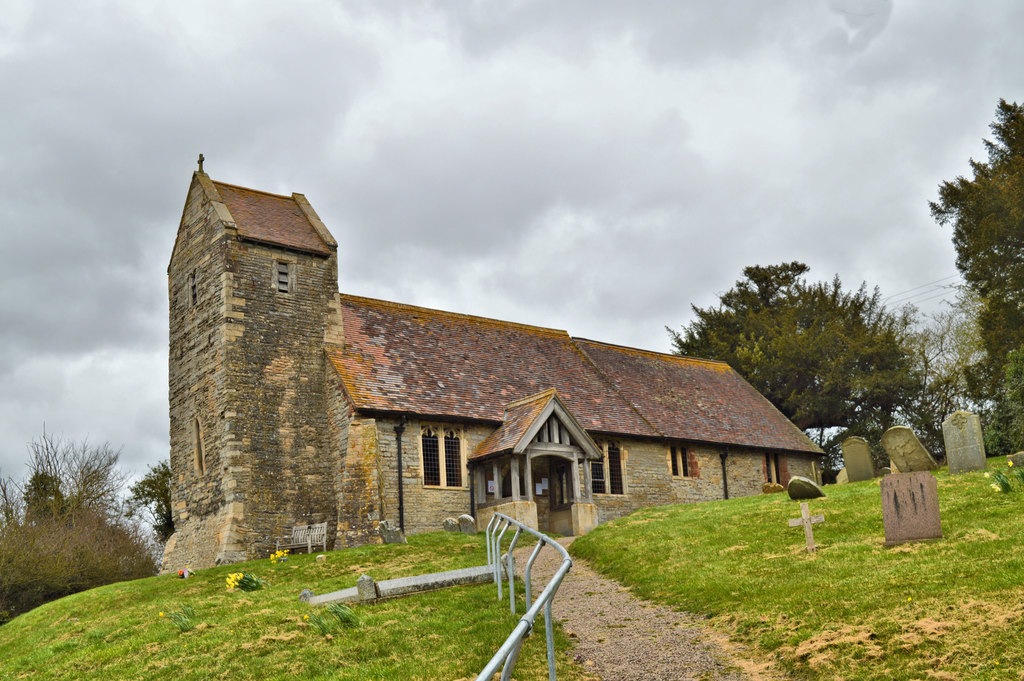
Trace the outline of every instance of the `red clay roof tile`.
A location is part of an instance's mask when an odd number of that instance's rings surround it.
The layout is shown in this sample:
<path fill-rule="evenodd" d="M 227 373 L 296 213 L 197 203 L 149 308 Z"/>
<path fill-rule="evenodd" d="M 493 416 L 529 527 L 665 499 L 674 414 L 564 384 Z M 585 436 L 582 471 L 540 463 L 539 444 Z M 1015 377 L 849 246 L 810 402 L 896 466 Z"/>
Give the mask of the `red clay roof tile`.
<path fill-rule="evenodd" d="M 214 181 L 214 185 L 235 221 L 239 235 L 245 238 L 256 240 L 323 255 L 330 255 L 331 249 L 326 245 L 294 199 L 289 196 L 278 195 Z"/>
<path fill-rule="evenodd" d="M 614 384 L 621 395 L 667 438 L 700 441 L 821 454 L 820 449 L 767 400 L 727 364 L 635 349 L 582 339 L 573 340 Z"/>

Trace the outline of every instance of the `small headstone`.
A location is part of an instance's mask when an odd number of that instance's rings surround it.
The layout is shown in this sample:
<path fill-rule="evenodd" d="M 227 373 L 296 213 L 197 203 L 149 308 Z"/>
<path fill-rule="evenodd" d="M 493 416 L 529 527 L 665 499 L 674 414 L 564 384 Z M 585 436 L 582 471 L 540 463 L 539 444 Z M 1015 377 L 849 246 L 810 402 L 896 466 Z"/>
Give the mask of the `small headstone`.
<path fill-rule="evenodd" d="M 770 494 L 777 493 L 785 491 L 785 487 L 779 483 L 771 482 L 767 482 L 762 485 L 762 494 Z"/>
<path fill-rule="evenodd" d="M 378 597 L 376 584 L 371 576 L 363 575 L 357 579 L 357 590 L 360 601 L 370 601 L 374 600 Z"/>
<path fill-rule="evenodd" d="M 836 477 L 836 484 L 845 484 L 849 482 L 848 472 L 846 468 L 842 468 L 837 474 Z"/>
<path fill-rule="evenodd" d="M 972 471 L 986 469 L 986 460 L 983 435 L 979 416 L 969 412 L 960 410 L 953 413 L 942 424 L 942 430 L 946 453 L 946 459 L 951 475 Z"/>
<path fill-rule="evenodd" d="M 312 597 L 314 596 L 314 592 L 308 589 L 303 589 L 300 594 L 299 597 L 300 602 L 309 602 Z"/>
<path fill-rule="evenodd" d="M 443 520 L 443 527 L 444 531 L 449 532 L 460 532 L 459 522 L 456 518 L 448 517 Z"/>
<path fill-rule="evenodd" d="M 458 517 L 458 522 L 460 531 L 465 534 L 473 535 L 477 534 L 477 528 L 475 519 L 471 516 L 467 514 L 463 514 Z"/>
<path fill-rule="evenodd" d="M 824 522 L 824 515 L 809 516 L 808 504 L 804 502 L 800 504 L 801 508 L 801 518 L 789 519 L 789 527 L 804 526 L 806 546 L 808 552 L 815 552 L 817 547 L 814 542 L 813 536 L 812 525 Z"/>
<path fill-rule="evenodd" d="M 879 475 L 882 476 L 889 475 L 893 473 L 892 469 L 888 467 L 884 467 L 879 470 Z"/>
<path fill-rule="evenodd" d="M 378 522 L 378 529 L 385 544 L 407 544 L 406 538 L 397 526 L 391 520 L 387 520 Z"/>
<path fill-rule="evenodd" d="M 911 429 L 905 426 L 896 426 L 886 430 L 881 439 L 881 444 L 900 473 L 927 471 L 937 469 L 938 465 L 921 443 Z"/>
<path fill-rule="evenodd" d="M 938 502 L 936 478 L 930 472 L 914 472 L 884 476 L 881 482 L 881 498 L 886 545 L 894 545 L 912 541 L 943 538 Z"/>
<path fill-rule="evenodd" d="M 1013 465 L 1013 467 L 1024 467 L 1024 451 L 1007 456 L 1007 461 Z"/>
<path fill-rule="evenodd" d="M 874 475 L 874 466 L 868 442 L 863 437 L 849 437 L 840 444 L 849 482 L 857 482 L 872 479 Z"/>
<path fill-rule="evenodd" d="M 792 500 L 812 499 L 826 496 L 822 489 L 813 481 L 808 478 L 801 476 L 793 476 L 790 480 L 787 488 L 789 496 Z"/>
<path fill-rule="evenodd" d="M 327 556 L 324 554 L 318 554 L 315 559 L 317 563 L 321 564 L 326 562 Z"/>

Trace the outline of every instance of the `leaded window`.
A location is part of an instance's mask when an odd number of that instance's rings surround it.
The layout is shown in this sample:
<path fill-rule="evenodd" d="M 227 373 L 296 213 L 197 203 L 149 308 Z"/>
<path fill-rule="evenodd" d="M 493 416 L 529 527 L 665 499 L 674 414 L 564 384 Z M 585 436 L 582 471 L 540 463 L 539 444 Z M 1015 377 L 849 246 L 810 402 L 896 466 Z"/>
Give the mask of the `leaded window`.
<path fill-rule="evenodd" d="M 424 485 L 439 487 L 462 487 L 464 478 L 464 464 L 460 431 L 454 428 L 446 428 L 428 425 L 423 427 L 421 433 L 421 449 L 423 477 Z"/>
<path fill-rule="evenodd" d="M 620 495 L 624 493 L 623 483 L 622 468 L 621 451 L 618 445 L 614 443 L 609 443 L 607 450 L 607 457 L 609 476 L 609 483 L 610 493 Z"/>

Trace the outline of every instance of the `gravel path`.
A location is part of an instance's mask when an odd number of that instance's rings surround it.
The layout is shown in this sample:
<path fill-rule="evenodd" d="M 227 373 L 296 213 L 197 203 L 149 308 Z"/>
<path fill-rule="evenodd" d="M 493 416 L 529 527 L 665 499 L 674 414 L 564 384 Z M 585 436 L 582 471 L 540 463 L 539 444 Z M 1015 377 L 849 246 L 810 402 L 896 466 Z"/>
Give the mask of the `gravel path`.
<path fill-rule="evenodd" d="M 580 560 L 574 558 L 574 564 L 555 596 L 553 613 L 573 640 L 575 659 L 604 681 L 675 680 L 728 681 L 777 681 L 784 678 L 745 658 L 745 648 L 728 643 L 724 636 L 712 631 L 697 617 L 637 598 L 616 582 L 600 576 Z M 533 593 L 538 595 L 560 563 L 560 556 L 549 548 L 542 552 L 532 570 Z M 516 550 L 517 571 L 521 576 L 530 550 Z M 573 538 L 559 540 L 567 546 Z"/>

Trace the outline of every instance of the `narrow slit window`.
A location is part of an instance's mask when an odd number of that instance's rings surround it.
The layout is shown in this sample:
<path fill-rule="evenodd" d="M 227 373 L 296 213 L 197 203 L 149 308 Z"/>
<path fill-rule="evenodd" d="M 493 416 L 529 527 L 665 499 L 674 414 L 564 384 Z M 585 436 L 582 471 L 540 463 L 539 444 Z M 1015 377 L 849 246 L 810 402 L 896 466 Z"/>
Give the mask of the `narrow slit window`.
<path fill-rule="evenodd" d="M 423 476 L 425 485 L 440 486 L 440 478 L 439 444 L 437 434 L 431 429 L 427 428 L 423 431 L 422 438 Z"/>
<path fill-rule="evenodd" d="M 460 438 L 452 431 L 448 431 L 444 437 L 445 454 L 446 485 L 449 487 L 458 487 L 462 486 L 462 468 Z"/>
<path fill-rule="evenodd" d="M 203 445 L 201 428 L 198 418 L 193 419 L 193 436 L 194 464 L 195 472 L 200 475 L 203 475 L 205 470 L 205 454 Z"/>
<path fill-rule="evenodd" d="M 618 445 L 614 443 L 609 443 L 608 447 L 607 456 L 609 472 L 609 490 L 611 494 L 616 494 L 620 495 L 624 493 L 623 484 L 622 472 L 621 451 Z"/>
<path fill-rule="evenodd" d="M 679 468 L 677 454 L 677 450 L 675 446 L 670 447 L 671 469 L 671 474 L 674 478 L 679 475 Z"/>
<path fill-rule="evenodd" d="M 688 457 L 689 459 L 689 454 L 687 448 L 679 447 L 680 464 L 681 472 L 684 477 L 689 477 L 690 475 Z"/>
<path fill-rule="evenodd" d="M 188 282 L 189 290 L 190 302 L 193 307 L 198 303 L 198 296 L 197 273 L 193 271 L 189 276 L 189 284 Z"/>

